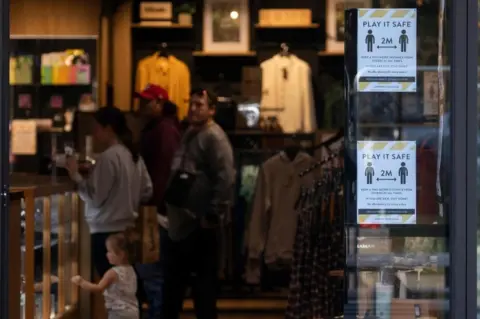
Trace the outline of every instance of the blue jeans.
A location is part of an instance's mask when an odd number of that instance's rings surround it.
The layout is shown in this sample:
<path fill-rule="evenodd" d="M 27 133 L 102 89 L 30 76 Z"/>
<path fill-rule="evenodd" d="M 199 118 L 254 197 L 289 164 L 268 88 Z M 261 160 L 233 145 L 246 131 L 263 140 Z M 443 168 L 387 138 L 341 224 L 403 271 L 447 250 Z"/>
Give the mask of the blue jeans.
<path fill-rule="evenodd" d="M 161 304 L 163 288 L 163 267 L 165 255 L 165 251 L 164 247 L 168 233 L 166 230 L 159 226 L 160 238 L 160 254 L 158 262 L 147 264 L 137 264 L 135 267 L 139 280 L 142 281 L 146 297 L 146 301 L 149 306 L 147 319 L 160 318 L 161 309 L 162 305 Z"/>

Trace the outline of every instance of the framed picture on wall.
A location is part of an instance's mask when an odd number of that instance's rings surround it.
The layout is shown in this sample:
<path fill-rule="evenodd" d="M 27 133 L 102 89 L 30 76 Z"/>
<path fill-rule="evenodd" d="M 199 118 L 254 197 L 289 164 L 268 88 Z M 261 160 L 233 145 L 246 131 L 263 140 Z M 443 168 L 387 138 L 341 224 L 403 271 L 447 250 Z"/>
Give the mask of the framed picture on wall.
<path fill-rule="evenodd" d="M 326 15 L 326 51 L 334 53 L 343 53 L 344 51 L 345 28 L 344 11 L 348 9 L 359 8 L 370 8 L 372 0 L 327 0 Z"/>
<path fill-rule="evenodd" d="M 250 43 L 249 30 L 249 19 L 248 0 L 205 0 L 204 14 L 203 19 L 203 51 L 209 53 L 241 53 L 248 52 Z"/>

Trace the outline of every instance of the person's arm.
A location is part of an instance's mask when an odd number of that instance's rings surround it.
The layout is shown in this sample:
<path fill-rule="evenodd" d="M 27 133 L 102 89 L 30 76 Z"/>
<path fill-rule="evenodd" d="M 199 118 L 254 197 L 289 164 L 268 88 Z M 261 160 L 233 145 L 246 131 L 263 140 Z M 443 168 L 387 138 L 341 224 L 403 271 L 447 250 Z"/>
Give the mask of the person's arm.
<path fill-rule="evenodd" d="M 138 168 L 141 179 L 140 182 L 140 202 L 143 203 L 148 202 L 152 197 L 153 192 L 153 188 L 152 181 L 145 164 L 141 156 L 138 160 Z"/>
<path fill-rule="evenodd" d="M 222 208 L 227 207 L 227 204 L 231 201 L 232 189 L 234 183 L 235 173 L 233 157 L 233 152 L 230 143 L 226 137 L 220 137 L 212 135 L 207 147 L 207 159 L 211 172 L 213 196 L 210 205 L 210 207 L 206 213 L 205 218 L 208 223 L 217 224 L 219 221 L 220 214 L 222 214 Z"/>
<path fill-rule="evenodd" d="M 85 179 L 77 172 L 73 174 L 72 178 L 78 185 L 78 192 L 81 199 L 96 208 L 101 207 L 107 199 L 110 192 L 114 184 L 115 176 L 115 171 L 113 163 L 109 158 L 100 158 L 96 164 L 88 178 Z"/>
<path fill-rule="evenodd" d="M 117 280 L 118 276 L 116 272 L 112 269 L 109 269 L 105 274 L 98 284 L 93 283 L 86 280 L 79 276 L 75 276 L 72 280 L 72 281 L 83 289 L 84 289 L 91 292 L 102 292 L 106 289 Z"/>

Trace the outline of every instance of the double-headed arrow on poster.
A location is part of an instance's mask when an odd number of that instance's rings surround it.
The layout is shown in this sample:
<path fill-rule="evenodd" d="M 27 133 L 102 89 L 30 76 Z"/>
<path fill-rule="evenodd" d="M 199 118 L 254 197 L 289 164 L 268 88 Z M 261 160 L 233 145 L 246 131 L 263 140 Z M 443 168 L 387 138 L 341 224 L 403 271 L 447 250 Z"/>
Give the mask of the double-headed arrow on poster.
<path fill-rule="evenodd" d="M 377 181 L 395 181 L 398 179 L 394 178 L 377 178 Z"/>
<path fill-rule="evenodd" d="M 396 46 L 377 46 L 378 49 L 393 49 L 391 48 L 395 49 L 398 47 Z"/>

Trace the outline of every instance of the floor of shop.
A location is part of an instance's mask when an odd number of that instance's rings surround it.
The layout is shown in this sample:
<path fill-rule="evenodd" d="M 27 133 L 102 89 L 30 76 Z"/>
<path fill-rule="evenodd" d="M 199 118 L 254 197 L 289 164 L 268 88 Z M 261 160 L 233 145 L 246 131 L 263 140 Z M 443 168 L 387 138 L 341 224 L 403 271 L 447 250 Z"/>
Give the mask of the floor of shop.
<path fill-rule="evenodd" d="M 285 318 L 285 314 L 275 314 L 255 313 L 246 313 L 242 314 L 220 314 L 218 318 L 219 319 L 261 319 L 259 318 L 266 319 L 276 319 Z M 196 318 L 194 314 L 183 314 L 180 319 L 194 319 Z"/>

